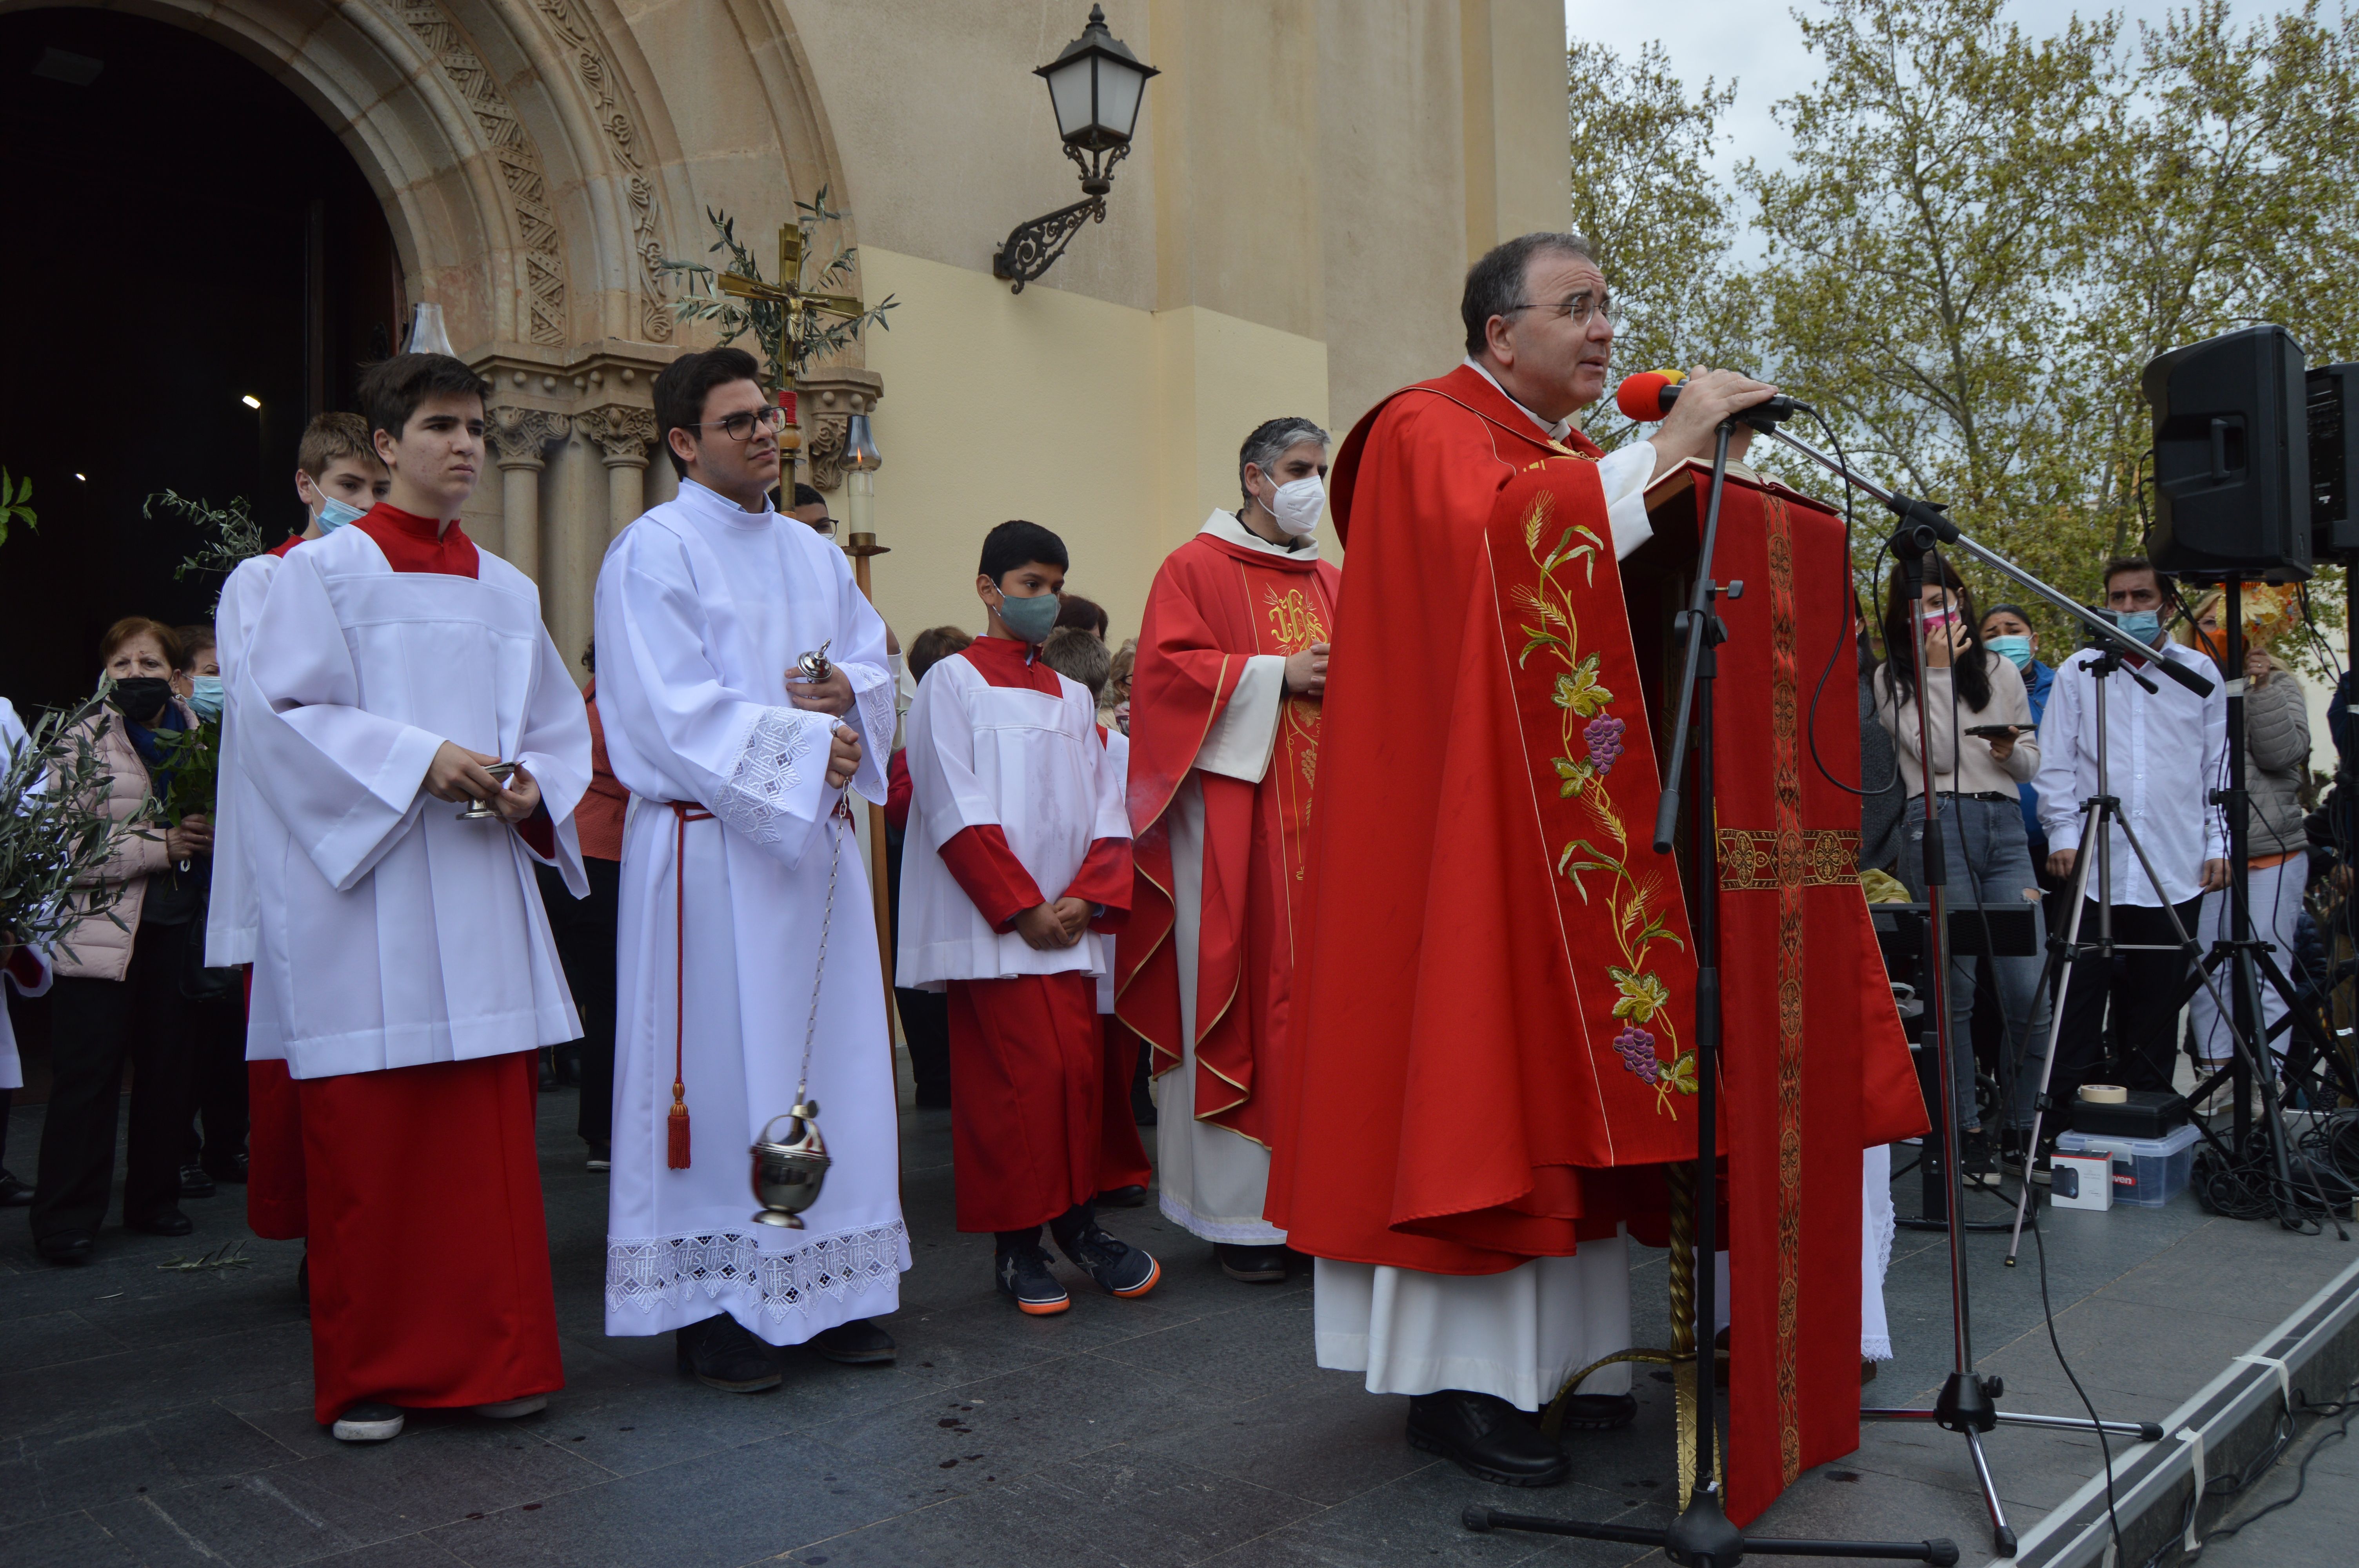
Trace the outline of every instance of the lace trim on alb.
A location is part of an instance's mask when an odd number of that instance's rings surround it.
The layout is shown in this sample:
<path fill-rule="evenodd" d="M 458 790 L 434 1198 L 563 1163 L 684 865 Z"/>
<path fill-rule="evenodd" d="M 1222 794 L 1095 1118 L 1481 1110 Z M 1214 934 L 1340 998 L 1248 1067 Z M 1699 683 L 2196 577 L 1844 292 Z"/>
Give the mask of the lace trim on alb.
<path fill-rule="evenodd" d="M 717 1303 L 725 1297 L 744 1303 L 774 1322 L 810 1309 L 815 1297 L 824 1295 L 839 1302 L 897 1275 L 906 1248 L 906 1227 L 898 1223 L 822 1238 L 789 1254 L 763 1254 L 751 1236 L 733 1234 L 633 1240 L 609 1240 L 605 1293 L 610 1309 L 635 1307 L 650 1316 L 663 1306 L 691 1306 L 701 1298 Z"/>
<path fill-rule="evenodd" d="M 864 743 L 873 755 L 883 756 L 889 754 L 897 715 L 894 686 L 888 675 L 856 691 L 857 702 L 863 717 L 864 731 Z"/>
<path fill-rule="evenodd" d="M 802 782 L 801 763 L 811 749 L 810 730 L 796 709 L 769 708 L 755 723 L 728 780 L 715 792 L 712 810 L 726 825 L 756 844 L 777 843 L 780 838 L 777 818 L 784 813 L 788 798 Z"/>

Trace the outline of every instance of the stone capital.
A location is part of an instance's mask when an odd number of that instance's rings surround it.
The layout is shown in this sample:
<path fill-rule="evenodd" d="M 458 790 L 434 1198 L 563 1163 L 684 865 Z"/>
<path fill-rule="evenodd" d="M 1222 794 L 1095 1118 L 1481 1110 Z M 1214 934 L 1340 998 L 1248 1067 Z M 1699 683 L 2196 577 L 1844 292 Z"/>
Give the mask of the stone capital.
<path fill-rule="evenodd" d="M 656 433 L 655 416 L 651 408 L 623 404 L 608 404 L 574 415 L 571 427 L 578 435 L 600 447 L 604 463 L 610 468 L 621 466 L 645 468 Z"/>
<path fill-rule="evenodd" d="M 546 410 L 504 404 L 492 406 L 487 412 L 487 437 L 498 466 L 504 470 L 521 468 L 538 470 L 544 466 L 547 448 L 566 437 L 571 427 L 564 416 Z"/>
<path fill-rule="evenodd" d="M 842 457 L 845 441 L 845 427 L 851 415 L 871 414 L 883 394 L 881 374 L 874 371 L 851 367 L 830 367 L 797 379 L 799 417 L 804 433 L 803 452 L 810 482 L 822 492 L 834 492 L 842 481 Z"/>

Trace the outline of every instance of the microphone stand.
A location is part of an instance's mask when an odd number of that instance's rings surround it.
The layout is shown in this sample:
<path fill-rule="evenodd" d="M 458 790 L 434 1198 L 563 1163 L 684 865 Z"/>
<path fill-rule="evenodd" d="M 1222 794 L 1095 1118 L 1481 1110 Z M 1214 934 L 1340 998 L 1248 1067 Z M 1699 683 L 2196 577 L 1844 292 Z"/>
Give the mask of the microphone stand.
<path fill-rule="evenodd" d="M 1712 1351 L 1716 1319 L 1717 1092 L 1723 1023 L 1718 961 L 1720 880 L 1713 812 L 1716 652 L 1729 630 L 1712 609 L 1717 597 L 1741 598 L 1743 582 L 1717 583 L 1712 576 L 1734 421 L 1723 420 L 1718 430 L 1691 602 L 1673 623 L 1684 641 L 1684 658 L 1672 743 L 1651 847 L 1659 855 L 1673 849 L 1690 743 L 1690 719 L 1694 718 L 1697 808 L 1691 815 L 1695 893 L 1697 1134 L 1694 1183 L 1696 1224 L 1692 1343 L 1696 1348 L 1698 1437 L 1690 1501 L 1668 1528 L 1651 1529 L 1510 1514 L 1481 1505 L 1466 1508 L 1461 1520 L 1471 1530 L 1512 1530 L 1658 1547 L 1680 1568 L 1736 1568 L 1749 1552 L 1777 1555 L 1922 1562 L 1947 1568 L 1960 1559 L 1951 1541 L 1885 1541 L 1748 1538 L 1727 1519 L 1718 1488 L 1717 1359 Z"/>

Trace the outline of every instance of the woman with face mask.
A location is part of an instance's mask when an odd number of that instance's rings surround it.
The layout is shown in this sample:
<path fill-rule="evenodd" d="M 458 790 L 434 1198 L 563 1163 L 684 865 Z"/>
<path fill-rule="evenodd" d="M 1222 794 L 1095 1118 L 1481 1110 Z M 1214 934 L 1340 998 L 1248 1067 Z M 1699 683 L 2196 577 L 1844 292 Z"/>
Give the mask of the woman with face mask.
<path fill-rule="evenodd" d="M 2311 751 L 2306 693 L 2298 678 L 2253 635 L 2250 600 L 2245 619 L 2246 644 L 2241 671 L 2226 671 L 2223 594 L 2215 589 L 2200 598 L 2175 633 L 2178 640 L 2206 654 L 2227 675 L 2242 674 L 2245 683 L 2247 890 L 2254 935 L 2275 945 L 2279 969 L 2289 968 L 2308 880 L 2308 842 L 2299 792 Z M 2206 988 L 2190 1000 L 2190 1017 L 2199 1059 L 2206 1070 L 2224 1065 L 2234 1053 L 2231 1029 Z M 2228 893 L 2223 890 L 2204 892 L 2197 938 L 2206 953 L 2225 935 Z M 2259 989 L 2265 1025 L 2274 1025 L 2287 1011 L 2283 999 L 2265 977 Z M 2285 1035 L 2272 1044 L 2273 1054 L 2282 1054 Z"/>
<path fill-rule="evenodd" d="M 202 884 L 196 869 L 211 849 L 210 825 L 201 816 L 168 828 L 150 816 L 125 834 L 102 872 L 102 883 L 122 894 L 108 912 L 90 914 L 61 934 L 53 952 L 57 977 L 52 990 L 52 1087 L 45 1118 L 30 1224 L 38 1250 L 50 1262 L 69 1264 L 89 1260 L 109 1205 L 120 1087 L 126 1059 L 134 1069 L 124 1216 L 127 1227 L 158 1235 L 185 1236 L 195 1227 L 179 1207 L 180 1171 L 190 1117 L 190 1014 L 181 986 L 191 937 L 201 941 Z M 178 633 L 155 621 L 132 617 L 112 626 L 101 642 L 102 692 L 73 726 L 94 747 L 103 764 L 102 785 L 92 803 L 120 825 L 147 815 L 169 786 L 166 751 L 158 737 L 194 729 L 196 714 L 172 689 L 186 662 Z"/>
<path fill-rule="evenodd" d="M 1980 903 L 2038 912 L 2039 892 L 2022 817 L 2018 786 L 2036 773 L 2039 755 L 2024 680 L 2014 663 L 1984 647 L 1970 591 L 1948 564 L 1928 558 L 1919 600 L 1910 600 L 1900 568 L 1892 572 L 1883 622 L 1887 658 L 1874 676 L 1877 719 L 1893 740 L 1908 800 L 1901 823 L 1900 876 L 1915 900 L 1925 900 L 1926 794 L 1932 793 L 1951 908 Z M 2049 1006 L 2038 957 L 1984 958 L 1953 953 L 1944 984 L 1955 1051 L 1953 1091 L 1970 1142 L 1966 1168 L 1970 1174 L 1993 1169 L 1975 1098 L 1972 1023 L 1978 967 L 1989 962 L 2005 1023 L 2000 1044 L 2017 1082 L 2014 1102 L 2000 1110 L 2008 1132 L 2019 1134 L 2030 1126 L 2032 1088 L 2019 1070 L 2027 1041 L 2046 1044 Z M 1934 777 L 1926 779 L 1920 748 L 1920 712 Z M 1923 626 L 1920 643 L 1910 613 L 1921 603 Z M 2005 725 L 1984 736 L 1967 730 Z"/>
<path fill-rule="evenodd" d="M 1980 627 L 1986 650 L 2014 664 L 2025 682 L 2032 726 L 2040 724 L 2056 671 L 2038 658 L 2038 637 L 2027 612 L 2019 605 L 2007 601 L 1984 611 Z M 2048 851 L 2046 833 L 2038 815 L 2038 792 L 2027 782 L 2018 791 L 2034 871 L 2042 873 Z M 2043 886 L 2053 894 L 2063 884 L 2043 876 Z M 2057 916 L 2056 909 L 2046 910 L 2051 923 Z"/>

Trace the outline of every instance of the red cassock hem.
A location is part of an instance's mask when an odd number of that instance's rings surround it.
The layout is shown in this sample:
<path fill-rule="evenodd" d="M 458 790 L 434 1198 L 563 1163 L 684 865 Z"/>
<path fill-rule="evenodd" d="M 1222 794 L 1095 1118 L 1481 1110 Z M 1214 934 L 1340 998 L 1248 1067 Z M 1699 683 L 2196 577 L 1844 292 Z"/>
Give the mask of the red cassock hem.
<path fill-rule="evenodd" d="M 551 1392 L 563 1385 L 535 1141 L 536 1054 L 530 1052 L 297 1082 L 310 1197 L 310 1248 L 316 1419 L 326 1424 L 355 1402 L 373 1400 L 409 1408 L 467 1407 Z"/>
<path fill-rule="evenodd" d="M 1092 1198 L 1100 1188 L 1105 1048 L 1095 1004 L 1095 977 L 1071 972 L 947 983 L 957 1228 L 964 1233 L 1012 1230 L 1043 1223 Z"/>
<path fill-rule="evenodd" d="M 307 1230 L 307 1203 L 299 1095 L 283 1060 L 263 1060 L 247 1063 L 250 1120 L 247 1200 L 249 1227 L 260 1238 L 281 1240 L 303 1238 Z"/>
<path fill-rule="evenodd" d="M 1103 1036 L 1105 1062 L 1102 1087 L 1101 1153 L 1098 1185 L 1101 1192 L 1126 1185 L 1149 1185 L 1154 1173 L 1146 1153 L 1129 1098 L 1140 1047 L 1138 1036 L 1111 1013 L 1099 1015 Z"/>

